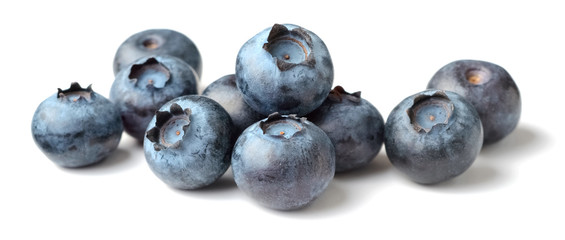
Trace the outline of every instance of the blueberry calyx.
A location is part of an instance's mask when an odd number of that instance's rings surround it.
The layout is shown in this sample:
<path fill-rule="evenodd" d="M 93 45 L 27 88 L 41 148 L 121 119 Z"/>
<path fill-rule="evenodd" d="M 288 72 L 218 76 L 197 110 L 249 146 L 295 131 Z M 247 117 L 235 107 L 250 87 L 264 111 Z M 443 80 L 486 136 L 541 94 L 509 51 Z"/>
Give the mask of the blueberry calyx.
<path fill-rule="evenodd" d="M 454 105 L 444 91 L 438 91 L 431 95 L 422 94 L 414 98 L 414 103 L 407 111 L 411 124 L 417 132 L 423 132 L 427 133 L 431 131 L 433 127 L 439 124 L 447 124 L 454 110 Z"/>
<path fill-rule="evenodd" d="M 269 135 L 276 138 L 284 138 L 288 139 L 302 132 L 306 118 L 304 117 L 297 117 L 296 114 L 282 115 L 278 112 L 274 112 L 268 116 L 266 120 L 259 121 L 259 125 L 264 135 Z"/>
<path fill-rule="evenodd" d="M 60 88 L 58 88 L 57 98 L 63 101 L 75 102 L 84 101 L 90 102 L 93 98 L 95 95 L 91 94 L 94 93 L 90 84 L 86 89 L 81 87 L 79 83 L 77 82 L 72 82 L 70 88 L 63 90 Z"/>
<path fill-rule="evenodd" d="M 147 59 L 144 63 L 140 64 L 134 64 L 131 66 L 130 73 L 128 77 L 133 84 L 137 87 L 149 89 L 162 88 L 167 84 L 170 79 L 171 75 L 169 70 L 155 58 L 152 57 Z"/>
<path fill-rule="evenodd" d="M 146 136 L 148 140 L 154 143 L 154 149 L 157 151 L 168 148 L 178 148 L 190 124 L 191 109 L 187 108 L 183 110 L 181 106 L 175 103 L 171 105 L 171 106 L 169 111 L 156 111 L 156 118 L 155 127 L 154 127 L 147 131 Z"/>
<path fill-rule="evenodd" d="M 279 70 L 284 71 L 288 70 L 298 65 L 303 65 L 311 67 L 314 67 L 316 63 L 312 50 L 312 38 L 305 30 L 299 27 L 289 31 L 286 26 L 279 24 L 274 24 L 268 36 L 267 41 L 263 46 L 263 48 L 272 55 Z"/>
<path fill-rule="evenodd" d="M 359 91 L 352 93 L 346 92 L 344 88 L 342 86 L 338 85 L 331 90 L 327 98 L 332 101 L 335 102 L 342 102 L 344 98 L 352 102 L 356 103 L 360 103 L 361 101 L 361 92 Z"/>

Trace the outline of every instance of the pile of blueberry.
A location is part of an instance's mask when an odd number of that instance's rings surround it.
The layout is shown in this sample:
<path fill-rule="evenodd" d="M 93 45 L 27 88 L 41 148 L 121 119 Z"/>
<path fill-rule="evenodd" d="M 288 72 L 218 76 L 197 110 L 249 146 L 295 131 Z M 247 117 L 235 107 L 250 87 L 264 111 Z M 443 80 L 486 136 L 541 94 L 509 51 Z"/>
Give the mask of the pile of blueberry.
<path fill-rule="evenodd" d="M 273 209 L 288 210 L 301 208 L 313 201 L 325 190 L 336 172 L 352 171 L 367 166 L 379 152 L 384 143 L 389 162 L 413 181 L 423 184 L 435 184 L 458 176 L 471 166 L 483 145 L 497 142 L 512 132 L 518 123 L 521 111 L 521 101 L 518 89 L 510 75 L 500 66 L 484 61 L 462 60 L 449 63 L 438 71 L 428 83 L 427 90 L 411 95 L 398 104 L 389 115 L 386 124 L 379 111 L 358 92 L 350 93 L 340 86 L 333 87 L 333 64 L 327 47 L 316 34 L 299 26 L 288 24 L 275 24 L 249 39 L 241 48 L 237 56 L 235 74 L 227 75 L 213 82 L 199 96 L 197 92 L 202 67 L 200 54 L 194 43 L 180 32 L 164 29 L 148 30 L 132 35 L 117 50 L 114 61 L 115 79 L 108 100 L 89 87 L 85 88 L 74 82 L 69 89 L 61 90 L 41 103 L 36 110 L 32 122 L 32 134 L 36 144 L 54 163 L 63 167 L 84 167 L 101 161 L 117 148 L 124 130 L 143 145 L 146 160 L 151 170 L 167 185 L 181 189 L 198 189 L 214 183 L 232 166 L 234 179 L 239 189 L 262 205 Z"/>

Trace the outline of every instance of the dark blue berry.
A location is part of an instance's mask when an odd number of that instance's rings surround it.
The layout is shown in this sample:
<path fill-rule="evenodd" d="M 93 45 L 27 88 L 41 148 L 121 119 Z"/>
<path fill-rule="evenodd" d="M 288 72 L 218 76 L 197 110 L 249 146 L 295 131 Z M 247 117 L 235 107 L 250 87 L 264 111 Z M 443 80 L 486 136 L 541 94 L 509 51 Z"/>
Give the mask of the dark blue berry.
<path fill-rule="evenodd" d="M 335 150 L 331 141 L 321 129 L 304 118 L 273 113 L 269 117 L 250 126 L 240 135 L 234 147 L 232 157 L 232 169 L 237 186 L 246 194 L 264 206 L 275 209 L 284 210 L 298 209 L 305 206 L 322 194 L 334 176 L 335 168 Z"/>
<path fill-rule="evenodd" d="M 332 87 L 334 75 L 332 61 L 326 45 L 317 35 L 310 31 L 295 25 L 287 24 L 276 24 L 271 28 L 265 29 L 246 42 L 241 48 L 238 54 L 236 64 L 236 73 L 237 85 L 243 95 L 245 102 L 260 114 L 267 115 L 276 112 L 283 114 L 295 114 L 303 116 L 320 106 L 327 96 Z"/>
<path fill-rule="evenodd" d="M 83 88 L 77 83 L 72 83 L 70 88 L 66 90 L 59 89 L 57 93 L 46 99 L 37 107 L 32 120 L 32 134 L 34 141 L 47 157 L 59 166 L 72 168 L 90 165 L 101 161 L 116 149 L 120 141 L 123 129 L 119 111 L 111 101 L 93 91 L 91 87 Z"/>
<path fill-rule="evenodd" d="M 144 148 L 146 160 L 151 169 L 157 177 L 171 187 L 182 189 L 196 189 L 210 185 L 223 175 L 230 165 L 231 153 L 234 142 L 232 122 L 227 112 L 216 102 L 204 96 L 189 95 L 176 98 L 163 105 L 155 114 L 148 126 L 144 143 Z"/>
<path fill-rule="evenodd" d="M 460 60 L 449 63 L 436 72 L 428 84 L 427 88 L 434 89 L 438 89 L 456 92 L 461 95 L 475 107 L 481 119 L 484 130 L 484 144 L 490 144 L 499 141 L 511 133 L 516 127 L 519 121 L 521 113 L 521 98 L 517 85 L 507 71 L 503 68 L 495 64 L 489 62 L 474 60 Z"/>
<path fill-rule="evenodd" d="M 356 92 L 352 94 L 348 93 L 340 86 L 336 86 L 330 93 L 327 98 L 321 106 L 307 116 L 308 120 L 320 127 L 326 133 L 333 143 L 336 150 L 336 172 L 342 172 L 351 170 L 365 166 L 373 160 L 379 152 L 383 144 L 384 132 L 384 121 L 378 110 L 369 102 L 361 97 L 361 92 Z"/>
<path fill-rule="evenodd" d="M 110 99 L 117 105 L 120 110 L 126 132 L 140 142 L 143 142 L 144 135 L 148 124 L 155 113 L 163 104 L 177 97 L 197 93 L 196 80 L 197 77 L 193 69 L 185 62 L 175 57 L 169 56 L 150 56 L 139 59 L 125 68 L 117 75 L 110 92 Z"/>
<path fill-rule="evenodd" d="M 427 90 L 408 97 L 399 103 L 390 113 L 385 125 L 385 147 L 388 158 L 395 168 L 416 182 L 424 184 L 434 184 L 451 179 L 461 174 L 469 168 L 475 160 L 480 151 L 483 141 L 483 132 L 478 113 L 472 105 L 461 96 L 453 92 L 438 90 Z"/>
<path fill-rule="evenodd" d="M 218 102 L 229 114 L 233 121 L 237 136 L 252 124 L 266 117 L 263 115 L 258 113 L 246 104 L 241 93 L 237 87 L 234 74 L 230 74 L 222 77 L 219 79 L 213 82 L 203 91 L 202 95 L 206 96 Z"/>
<path fill-rule="evenodd" d="M 144 57 L 156 55 L 169 55 L 177 57 L 191 66 L 197 73 L 198 77 L 200 77 L 202 72 L 202 63 L 201 56 L 196 46 L 188 37 L 181 33 L 173 30 L 165 29 L 149 29 L 135 34 L 126 39 L 119 47 L 115 54 L 113 66 L 115 75 L 138 59 Z"/>

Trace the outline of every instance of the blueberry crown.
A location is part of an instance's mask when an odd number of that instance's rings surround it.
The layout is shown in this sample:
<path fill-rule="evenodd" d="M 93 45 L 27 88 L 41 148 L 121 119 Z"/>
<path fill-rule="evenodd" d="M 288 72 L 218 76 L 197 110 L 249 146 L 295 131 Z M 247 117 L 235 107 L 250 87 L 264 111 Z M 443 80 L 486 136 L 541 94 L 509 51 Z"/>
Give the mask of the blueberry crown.
<path fill-rule="evenodd" d="M 355 103 L 360 103 L 361 101 L 361 92 L 359 91 L 352 93 L 346 92 L 343 87 L 338 85 L 331 90 L 327 98 L 328 99 L 334 102 L 342 102 L 344 98 L 345 99 Z"/>
<path fill-rule="evenodd" d="M 437 125 L 444 125 L 448 124 L 454 110 L 454 105 L 444 91 L 435 91 L 432 95 L 426 94 L 420 94 L 414 98 L 412 106 L 407 109 L 407 114 L 414 129 L 418 132 L 423 132 L 428 133 Z"/>
<path fill-rule="evenodd" d="M 79 83 L 75 82 L 72 82 L 70 88 L 63 90 L 60 88 L 58 88 L 57 98 L 61 100 L 65 100 L 74 102 L 85 101 L 91 101 L 93 100 L 95 96 L 92 89 L 91 85 L 90 85 L 86 88 L 82 88 Z"/>
<path fill-rule="evenodd" d="M 282 41 L 288 41 L 292 42 L 301 48 L 304 54 L 303 61 L 296 62 L 288 61 L 292 58 L 286 53 L 282 58 L 274 57 L 277 66 L 281 71 L 285 71 L 290 69 L 298 65 L 302 65 L 312 67 L 314 67 L 316 63 L 311 49 L 313 48 L 312 43 L 312 38 L 305 29 L 299 27 L 289 30 L 286 26 L 279 24 L 274 24 L 270 31 L 268 36 L 267 41 L 263 46 L 264 49 L 272 54 L 272 48 Z"/>
<path fill-rule="evenodd" d="M 163 88 L 167 84 L 171 77 L 170 71 L 154 57 L 150 57 L 144 62 L 140 64 L 133 64 L 130 69 L 130 73 L 128 77 L 133 84 L 138 87 L 149 89 Z"/>
<path fill-rule="evenodd" d="M 272 136 L 276 138 L 284 138 L 288 139 L 297 134 L 301 133 L 304 127 L 303 124 L 307 122 L 305 117 L 298 117 L 294 114 L 286 115 L 282 115 L 276 112 L 269 115 L 267 119 L 259 122 L 259 126 L 261 129 L 263 134 Z"/>
<path fill-rule="evenodd" d="M 183 109 L 180 105 L 174 103 L 170 106 L 169 111 L 157 111 L 155 116 L 156 118 L 154 127 L 147 131 L 146 135 L 147 139 L 153 143 L 156 151 L 159 151 L 166 148 L 178 148 L 190 124 L 190 120 L 191 110 L 188 108 Z"/>

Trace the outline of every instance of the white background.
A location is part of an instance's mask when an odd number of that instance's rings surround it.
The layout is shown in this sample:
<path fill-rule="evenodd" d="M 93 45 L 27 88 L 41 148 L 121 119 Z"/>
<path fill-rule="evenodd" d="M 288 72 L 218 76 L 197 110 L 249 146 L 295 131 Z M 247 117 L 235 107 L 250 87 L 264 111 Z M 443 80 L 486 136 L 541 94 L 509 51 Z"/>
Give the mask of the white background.
<path fill-rule="evenodd" d="M 563 93 L 565 61 L 565 8 L 556 1 L 530 1 L 526 3 L 515 1 L 387 1 L 369 3 L 350 1 L 312 3 L 308 1 L 114 1 L 110 4 L 78 1 L 12 1 L 2 3 L 0 9 L 0 66 L 2 70 L 0 190 L 0 239 L 272 239 L 326 239 L 369 239 L 516 239 L 562 239 L 565 212 L 563 192 L 565 161 L 563 157 Z M 384 149 L 366 169 L 336 176 L 324 194 L 309 207 L 293 212 L 272 211 L 258 205 L 237 189 L 230 171 L 214 185 L 201 190 L 183 191 L 167 187 L 148 168 L 140 147 L 125 133 L 116 153 L 101 164 L 81 169 L 65 169 L 56 166 L 43 155 L 33 142 L 30 129 L 31 119 L 37 105 L 60 88 L 66 89 L 73 80 L 85 85 L 92 84 L 94 90 L 107 97 L 113 80 L 112 63 L 116 49 L 131 34 L 150 28 L 169 28 L 184 33 L 197 44 L 203 59 L 203 82 L 208 83 L 235 70 L 235 59 L 240 46 L 255 34 L 275 23 L 294 23 L 313 31 L 324 40 L 332 56 L 335 72 L 334 85 L 343 85 L 348 92 L 362 90 L 362 96 L 374 104 L 385 118 L 395 105 L 406 97 L 424 89 L 433 73 L 448 62 L 460 59 L 475 59 L 495 62 L 508 70 L 520 88 L 523 104 L 521 123 L 513 133 L 501 142 L 483 149 L 473 166 L 461 176 L 451 181 L 432 186 L 417 185 L 401 175 L 388 162 Z"/>

